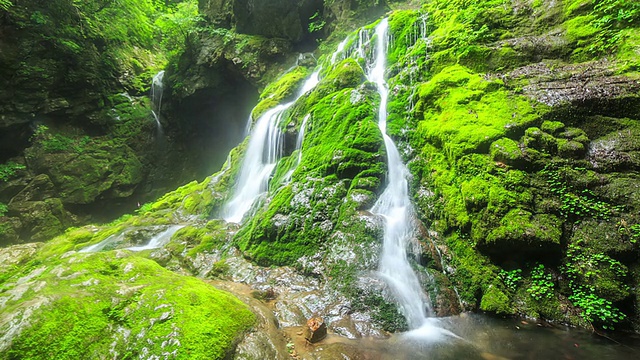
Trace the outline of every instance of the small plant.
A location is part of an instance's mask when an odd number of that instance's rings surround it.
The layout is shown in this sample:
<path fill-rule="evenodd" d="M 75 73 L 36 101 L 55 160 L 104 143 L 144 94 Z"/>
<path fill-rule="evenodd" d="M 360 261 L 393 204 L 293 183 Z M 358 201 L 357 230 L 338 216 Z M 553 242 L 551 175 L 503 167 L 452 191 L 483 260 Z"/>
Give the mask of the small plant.
<path fill-rule="evenodd" d="M 84 153 L 85 147 L 91 140 L 90 136 L 85 136 L 74 139 L 61 134 L 51 134 L 48 127 L 44 125 L 39 125 L 35 130 L 31 137 L 31 142 L 38 143 L 41 145 L 45 152 L 52 153 L 69 151 L 73 151 L 77 153 Z"/>
<path fill-rule="evenodd" d="M 599 253 L 595 254 L 588 254 L 580 245 L 580 243 L 569 244 L 567 252 L 567 263 L 561 268 L 568 278 L 571 294 L 568 298 L 575 306 L 581 309 L 581 316 L 588 322 L 602 324 L 603 329 L 614 329 L 614 324 L 622 320 L 626 317 L 611 301 L 596 295 L 595 287 L 588 283 L 599 276 L 602 269 L 606 269 L 621 278 L 626 276 L 627 272 L 626 268 L 623 264 L 607 255 Z"/>
<path fill-rule="evenodd" d="M 550 298 L 553 294 L 554 284 L 553 279 L 551 274 L 546 272 L 543 264 L 538 264 L 531 272 L 531 284 L 527 291 L 535 300 L 541 300 L 545 298 Z"/>
<path fill-rule="evenodd" d="M 517 288 L 523 279 L 522 274 L 522 269 L 516 269 L 508 271 L 502 269 L 499 274 L 502 280 L 505 285 L 510 291 L 515 292 Z"/>
<path fill-rule="evenodd" d="M 0 217 L 4 216 L 8 211 L 8 209 L 7 205 L 1 202 L 0 203 Z"/>
<path fill-rule="evenodd" d="M 568 219 L 579 219 L 589 217 L 596 219 L 609 220 L 615 211 L 619 211 L 620 208 L 599 200 L 594 192 L 588 189 L 577 190 L 569 184 L 566 180 L 562 178 L 557 168 L 553 165 L 548 165 L 539 173 L 544 176 L 546 181 L 549 186 L 549 191 L 559 197 L 562 204 L 560 207 L 560 215 Z M 583 171 L 587 169 L 581 168 L 576 168 L 573 170 Z"/>
<path fill-rule="evenodd" d="M 569 297 L 569 300 L 576 306 L 582 310 L 582 317 L 591 323 L 597 322 L 604 324 L 601 326 L 605 329 L 615 329 L 613 324 L 625 319 L 626 315 L 623 313 L 609 301 L 594 294 L 593 289 L 588 289 L 581 287 L 577 287 Z"/>
<path fill-rule="evenodd" d="M 12 2 L 8 0 L 0 0 L 0 9 L 6 11 L 12 6 L 13 6 Z"/>
<path fill-rule="evenodd" d="M 317 32 L 322 30 L 326 24 L 326 21 L 323 20 L 320 15 L 318 11 L 316 11 L 309 19 L 310 21 L 308 27 L 309 33 L 312 33 Z"/>
<path fill-rule="evenodd" d="M 5 164 L 0 164 L 0 181 L 7 181 L 12 177 L 15 175 L 18 170 L 22 170 L 26 168 L 24 165 L 13 162 L 10 161 Z"/>

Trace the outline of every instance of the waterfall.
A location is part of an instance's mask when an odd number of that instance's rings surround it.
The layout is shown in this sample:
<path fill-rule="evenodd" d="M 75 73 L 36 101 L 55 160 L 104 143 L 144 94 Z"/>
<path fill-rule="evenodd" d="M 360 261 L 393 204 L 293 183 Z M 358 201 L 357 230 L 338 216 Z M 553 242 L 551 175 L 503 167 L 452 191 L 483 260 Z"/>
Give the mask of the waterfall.
<path fill-rule="evenodd" d="M 271 174 L 282 154 L 282 147 L 283 137 L 279 127 L 281 121 L 287 110 L 301 97 L 316 86 L 319 80 L 319 69 L 310 75 L 293 101 L 279 105 L 267 111 L 260 116 L 251 132 L 248 147 L 243 160 L 242 165 L 233 196 L 223 209 L 223 218 L 228 222 L 240 223 L 247 212 L 253 206 L 254 202 L 268 190 L 268 182 Z"/>
<path fill-rule="evenodd" d="M 158 234 L 151 238 L 147 244 L 139 246 L 129 247 L 125 249 L 135 251 L 140 251 L 160 248 L 167 244 L 171 239 L 172 236 L 180 229 L 184 227 L 184 225 L 171 225 L 164 231 Z"/>
<path fill-rule="evenodd" d="M 408 183 L 407 178 L 409 173 L 399 154 L 397 147 L 386 132 L 388 88 L 384 78 L 388 37 L 388 19 L 383 19 L 375 29 L 375 51 L 373 64 L 367 67 L 367 80 L 375 83 L 377 90 L 380 95 L 379 120 L 378 124 L 383 136 L 387 153 L 388 173 L 388 184 L 380 197 L 374 205 L 371 212 L 384 218 L 385 222 L 383 248 L 379 264 L 379 273 L 389 286 L 396 298 L 403 314 L 406 318 L 410 328 L 416 329 L 425 325 L 428 316 L 432 315 L 430 301 L 421 289 L 420 283 L 409 263 L 406 250 L 413 235 L 414 222 L 414 214 L 408 191 Z M 364 54 L 364 49 L 359 52 Z"/>
<path fill-rule="evenodd" d="M 162 101 L 163 93 L 163 79 L 165 71 L 163 70 L 155 75 L 152 80 L 151 89 L 152 113 L 157 127 L 156 131 L 157 139 L 162 138 L 164 134 L 164 130 L 160 121 L 160 117 Z"/>

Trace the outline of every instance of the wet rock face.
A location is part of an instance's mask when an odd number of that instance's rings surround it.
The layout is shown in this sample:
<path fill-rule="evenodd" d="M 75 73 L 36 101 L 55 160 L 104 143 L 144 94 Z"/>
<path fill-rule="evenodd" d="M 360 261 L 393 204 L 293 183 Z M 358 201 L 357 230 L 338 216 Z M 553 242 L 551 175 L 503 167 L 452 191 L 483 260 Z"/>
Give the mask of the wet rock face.
<path fill-rule="evenodd" d="M 232 5 L 233 7 L 233 0 L 208 0 L 202 1 L 203 0 L 199 1 L 199 12 L 205 16 L 213 25 L 220 27 L 226 28 L 230 28 L 232 21 L 233 13 Z"/>
<path fill-rule="evenodd" d="M 529 84 L 523 87 L 524 94 L 544 104 L 551 106 L 558 106 L 572 103 L 579 105 L 586 102 L 601 99 L 612 99 L 634 94 L 640 89 L 640 81 L 625 76 L 615 75 L 615 65 L 604 60 L 577 64 L 556 65 L 552 66 L 543 62 L 527 65 L 514 70 L 505 76 L 506 81 L 524 77 L 528 79 Z"/>

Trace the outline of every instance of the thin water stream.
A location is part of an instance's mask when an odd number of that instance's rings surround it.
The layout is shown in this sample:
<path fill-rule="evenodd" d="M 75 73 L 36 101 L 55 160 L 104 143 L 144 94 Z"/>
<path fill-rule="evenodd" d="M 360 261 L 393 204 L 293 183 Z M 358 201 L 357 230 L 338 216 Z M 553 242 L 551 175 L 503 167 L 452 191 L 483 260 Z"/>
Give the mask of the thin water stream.
<path fill-rule="evenodd" d="M 162 102 L 164 88 L 163 87 L 163 80 L 165 72 L 166 71 L 162 70 L 155 75 L 152 80 L 151 90 L 152 110 L 152 114 L 156 123 L 156 133 L 157 139 L 161 139 L 164 135 L 164 130 L 161 123 L 160 118 Z"/>

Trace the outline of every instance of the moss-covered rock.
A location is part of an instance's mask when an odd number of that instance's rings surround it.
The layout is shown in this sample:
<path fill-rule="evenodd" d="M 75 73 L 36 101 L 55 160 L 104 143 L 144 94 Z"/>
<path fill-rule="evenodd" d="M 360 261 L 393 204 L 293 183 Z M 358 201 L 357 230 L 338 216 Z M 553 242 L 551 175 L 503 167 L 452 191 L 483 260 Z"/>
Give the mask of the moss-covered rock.
<path fill-rule="evenodd" d="M 180 358 L 223 358 L 229 354 L 241 333 L 253 324 L 254 316 L 245 305 L 229 294 L 218 290 L 200 280 L 178 275 L 162 268 L 153 261 L 134 256 L 129 252 L 109 252 L 94 254 L 71 254 L 67 256 L 43 259 L 17 271 L 3 281 L 3 294 L 1 298 L 3 335 L 0 339 L 0 358 L 92 357 L 110 354 L 115 357 L 141 355 L 147 356 L 162 355 Z"/>
<path fill-rule="evenodd" d="M 321 248 L 330 234 L 365 204 L 371 201 L 371 192 L 360 188 L 364 186 L 376 189 L 381 182 L 383 167 L 381 156 L 383 145 L 379 130 L 373 121 L 375 110 L 371 92 L 362 88 L 355 89 L 351 88 L 340 90 L 346 83 L 335 89 L 334 77 L 326 77 L 324 87 L 314 90 L 308 98 L 316 98 L 327 91 L 334 90 L 315 104 L 304 98 L 300 99 L 301 104 L 313 104 L 311 108 L 305 110 L 310 112 L 309 129 L 304 141 L 300 164 L 294 170 L 291 183 L 270 186 L 274 194 L 239 232 L 236 239 L 241 250 L 260 264 L 294 265 L 301 256 L 312 255 Z M 343 67 L 338 64 L 337 72 L 341 73 Z M 360 68 L 358 77 L 363 76 Z M 302 107 L 295 110 L 302 111 Z"/>

